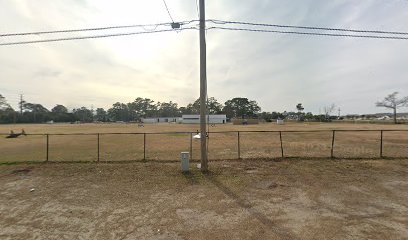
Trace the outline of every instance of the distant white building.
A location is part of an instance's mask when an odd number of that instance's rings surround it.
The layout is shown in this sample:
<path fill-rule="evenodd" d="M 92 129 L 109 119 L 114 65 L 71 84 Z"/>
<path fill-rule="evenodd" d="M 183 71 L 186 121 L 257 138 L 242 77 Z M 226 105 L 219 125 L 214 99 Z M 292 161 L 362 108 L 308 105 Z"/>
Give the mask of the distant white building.
<path fill-rule="evenodd" d="M 377 120 L 389 120 L 392 118 L 390 117 L 386 115 L 387 116 L 378 117 Z"/>
<path fill-rule="evenodd" d="M 224 124 L 227 122 L 226 115 L 225 115 L 219 114 L 221 115 L 206 115 L 206 119 L 208 119 L 208 123 L 213 124 Z M 182 115 L 182 120 L 181 118 L 182 123 L 189 124 L 199 124 L 200 122 L 200 115 Z"/>
<path fill-rule="evenodd" d="M 141 119 L 142 123 L 175 123 L 180 121 L 180 118 L 176 117 L 160 117 L 156 118 L 143 118 Z"/>

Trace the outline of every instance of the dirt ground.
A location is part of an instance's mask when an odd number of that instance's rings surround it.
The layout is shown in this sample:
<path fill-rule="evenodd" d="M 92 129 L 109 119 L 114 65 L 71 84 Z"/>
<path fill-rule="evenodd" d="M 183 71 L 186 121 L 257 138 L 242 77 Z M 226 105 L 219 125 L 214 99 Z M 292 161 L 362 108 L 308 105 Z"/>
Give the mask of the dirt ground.
<path fill-rule="evenodd" d="M 247 160 L 210 162 L 210 174 L 204 175 L 191 164 L 192 170 L 189 174 L 181 174 L 178 162 L 93 163 L 70 164 L 66 163 L 0 165 L 0 239 L 408 239 L 408 159 L 394 160 L 291 160 L 278 161 Z"/>

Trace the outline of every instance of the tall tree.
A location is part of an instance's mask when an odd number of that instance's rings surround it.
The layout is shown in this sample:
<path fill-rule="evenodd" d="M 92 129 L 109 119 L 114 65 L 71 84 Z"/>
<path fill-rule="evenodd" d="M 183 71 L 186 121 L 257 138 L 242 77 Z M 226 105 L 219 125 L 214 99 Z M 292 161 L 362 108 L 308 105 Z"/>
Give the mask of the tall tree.
<path fill-rule="evenodd" d="M 93 115 L 91 110 L 85 107 L 80 107 L 82 108 L 74 109 L 72 111 L 75 117 L 79 120 L 83 122 L 92 122 L 93 120 Z"/>
<path fill-rule="evenodd" d="M 207 109 L 209 114 L 218 114 L 222 113 L 223 106 L 219 103 L 217 99 L 213 97 L 211 97 L 207 99 Z M 200 112 L 200 100 L 199 98 L 193 103 L 188 104 L 186 109 L 189 113 L 190 114 L 199 114 Z"/>
<path fill-rule="evenodd" d="M 397 121 L 397 109 L 401 107 L 408 106 L 408 96 L 404 97 L 399 99 L 397 98 L 398 92 L 392 92 L 394 93 L 390 94 L 384 98 L 384 100 L 376 102 L 376 106 L 379 107 L 383 107 L 393 109 L 393 114 L 394 122 L 396 125 Z"/>
<path fill-rule="evenodd" d="M 191 104 L 188 104 L 187 107 L 180 107 L 179 110 L 180 114 L 185 115 L 191 114 L 195 114 L 197 113 L 193 112 L 192 111 L 188 106 Z"/>
<path fill-rule="evenodd" d="M 49 110 L 40 104 L 25 102 L 24 101 L 23 108 L 23 114 L 19 117 L 21 117 L 20 121 L 23 122 L 44 122 L 50 119 L 49 112 Z"/>
<path fill-rule="evenodd" d="M 0 94 L 0 110 L 4 110 L 10 108 L 12 107 L 7 103 L 7 102 L 5 97 Z"/>
<path fill-rule="evenodd" d="M 23 107 L 24 110 L 28 112 L 41 113 L 48 113 L 49 111 L 49 110 L 40 104 L 30 103 L 28 103 L 26 102 Z"/>
<path fill-rule="evenodd" d="M 12 107 L 7 102 L 5 97 L 0 94 L 0 123 L 11 123 L 16 122 L 16 113 Z"/>
<path fill-rule="evenodd" d="M 167 103 L 165 102 L 159 102 L 157 103 L 158 115 L 161 117 L 175 117 L 180 116 L 180 113 L 178 108 L 178 104 L 171 101 Z"/>
<path fill-rule="evenodd" d="M 296 108 L 298 112 L 298 121 L 302 121 L 302 115 L 303 115 L 302 113 L 304 109 L 304 106 L 303 108 L 302 103 L 298 103 L 296 106 Z"/>
<path fill-rule="evenodd" d="M 104 122 L 108 120 L 108 116 L 106 111 L 102 108 L 97 108 L 96 111 L 95 120 Z"/>
<path fill-rule="evenodd" d="M 223 110 L 226 114 L 228 118 L 253 117 L 255 117 L 261 110 L 256 101 L 251 100 L 251 101 L 246 98 L 237 97 L 230 100 L 226 101 Z"/>
<path fill-rule="evenodd" d="M 135 119 L 138 119 L 148 117 L 153 117 L 156 115 L 157 107 L 154 103 L 154 101 L 148 98 L 143 98 L 137 97 L 133 102 L 129 103 L 128 104 L 129 111 L 131 112 Z"/>
<path fill-rule="evenodd" d="M 51 109 L 51 113 L 49 114 L 51 118 L 54 122 L 72 122 L 76 120 L 75 117 L 76 116 L 72 113 L 68 113 L 68 109 L 64 106 L 60 104 L 57 104 L 56 106 Z M 79 119 L 78 117 L 77 119 Z"/>
<path fill-rule="evenodd" d="M 305 117 L 305 119 L 309 120 L 313 120 L 314 119 L 314 115 L 310 112 L 307 112 L 304 117 Z"/>
<path fill-rule="evenodd" d="M 268 112 L 262 112 L 259 117 L 267 122 L 272 122 L 272 113 Z"/>
<path fill-rule="evenodd" d="M 50 110 L 52 111 L 50 112 L 57 113 L 67 113 L 68 111 L 68 110 L 65 106 L 58 104 Z"/>
<path fill-rule="evenodd" d="M 108 117 L 114 121 L 130 121 L 135 119 L 132 119 L 132 115 L 130 111 L 129 110 L 128 105 L 123 103 L 117 102 L 112 105 L 112 108 L 108 109 Z"/>
<path fill-rule="evenodd" d="M 189 103 L 186 108 L 186 112 L 189 114 L 200 114 L 200 99 L 198 99 L 193 103 Z"/>

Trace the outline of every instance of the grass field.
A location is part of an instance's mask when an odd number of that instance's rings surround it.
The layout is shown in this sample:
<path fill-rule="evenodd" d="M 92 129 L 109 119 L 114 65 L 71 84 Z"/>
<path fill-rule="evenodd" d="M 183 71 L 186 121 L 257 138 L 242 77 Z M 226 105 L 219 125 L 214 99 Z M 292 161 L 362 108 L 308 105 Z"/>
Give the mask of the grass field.
<path fill-rule="evenodd" d="M 190 174 L 181 174 L 179 163 L 148 162 L 122 163 L 78 163 L 28 164 L 0 165 L 0 239 L 215 239 L 408 239 L 408 160 L 310 160 L 288 159 L 283 161 L 241 160 L 215 161 L 210 164 L 210 172 L 207 176 L 193 168 Z"/>
<path fill-rule="evenodd" d="M 46 136 L 26 136 L 13 139 L 0 138 L 0 221 L 0 239 L 246 239 L 407 239 L 408 233 L 408 136 L 407 132 L 384 132 L 384 155 L 395 159 L 330 159 L 332 132 L 282 133 L 285 156 L 294 157 L 290 159 L 281 159 L 279 133 L 252 133 L 240 132 L 241 160 L 237 160 L 237 132 L 211 133 L 209 140 L 210 172 L 203 175 L 192 162 L 190 174 L 182 174 L 180 170 L 179 153 L 190 149 L 190 134 L 146 135 L 146 161 L 118 163 L 119 160 L 139 160 L 143 158 L 143 135 L 100 135 L 101 163 L 69 163 L 69 161 L 95 161 L 97 157 L 97 135 L 49 135 L 49 159 L 55 163 L 41 164 L 4 164 L 9 162 L 44 161 L 46 154 Z M 0 132 L 18 131 L 23 127 L 28 134 L 132 133 L 195 132 L 199 125 L 166 124 L 138 126 L 133 124 L 54 124 L 50 125 L 0 125 Z M 408 129 L 408 125 L 399 125 L 320 123 L 290 123 L 282 126 L 267 124 L 248 126 L 219 125 L 211 127 L 210 131 L 256 131 L 262 130 L 279 131 Z M 378 158 L 381 132 L 345 132 L 337 131 L 334 151 L 335 157 L 353 157 Z M 193 158 L 198 159 L 199 142 L 192 141 Z M 315 157 L 307 160 L 295 156 Z"/>
<path fill-rule="evenodd" d="M 190 151 L 190 134 L 146 134 L 146 149 L 144 153 L 144 134 L 137 135 L 133 134 L 107 135 L 107 133 L 152 133 L 175 132 L 195 132 L 199 129 L 199 125 L 175 124 L 147 124 L 143 127 L 139 127 L 135 124 L 118 124 L 41 124 L 19 125 L 0 125 L 0 133 L 6 134 L 12 130 L 18 132 L 23 129 L 30 134 L 50 134 L 49 139 L 48 157 L 50 161 L 96 161 L 98 157 L 97 133 L 100 133 L 100 161 L 142 160 L 145 154 L 147 160 L 177 160 L 181 151 Z M 288 123 L 283 125 L 269 124 L 238 126 L 230 124 L 210 126 L 210 132 L 236 131 L 304 131 L 325 130 L 408 130 L 408 125 L 332 123 Z M 290 133 L 282 133 L 284 157 L 330 157 L 331 151 L 332 132 Z M 372 132 L 336 132 L 335 141 L 334 156 L 340 158 L 378 158 L 380 153 L 380 131 Z M 0 139 L 0 162 L 37 161 L 44 161 L 46 157 L 46 136 L 24 136 L 14 139 L 6 139 L 4 134 Z M 279 133 L 256 133 L 240 132 L 240 158 L 277 158 L 281 157 Z M 236 132 L 216 133 L 210 134 L 209 143 L 209 159 L 238 159 L 238 138 Z M 408 157 L 408 132 L 384 132 L 383 141 L 383 156 L 388 157 Z M 193 140 L 191 148 L 192 152 L 192 159 L 199 159 L 199 140 Z M 95 135 L 51 135 L 54 134 L 80 134 L 82 133 L 95 133 Z"/>

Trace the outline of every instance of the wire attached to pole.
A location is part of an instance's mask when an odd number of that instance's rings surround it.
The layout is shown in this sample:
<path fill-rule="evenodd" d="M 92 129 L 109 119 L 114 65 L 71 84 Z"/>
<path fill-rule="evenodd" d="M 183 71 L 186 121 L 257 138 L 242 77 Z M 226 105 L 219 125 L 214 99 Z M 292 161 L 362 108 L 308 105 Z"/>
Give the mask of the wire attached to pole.
<path fill-rule="evenodd" d="M 171 15 L 167 5 L 165 1 L 166 0 L 163 0 L 163 2 L 165 6 L 169 16 L 172 22 L 174 23 L 174 21 Z"/>
<path fill-rule="evenodd" d="M 0 43 L 0 46 L 15 45 L 29 44 L 34 43 L 55 42 L 61 41 L 89 39 L 104 38 L 122 36 L 138 35 L 147 34 L 160 33 L 174 31 L 173 29 L 165 29 L 163 30 L 148 31 L 142 32 L 129 32 L 125 33 L 105 34 L 100 35 L 82 36 L 76 37 L 56 38 L 52 39 L 36 40 L 23 41 L 15 42 Z M 179 29 L 179 31 L 188 30 L 198 30 L 194 27 L 189 27 L 191 28 L 183 28 Z"/>

